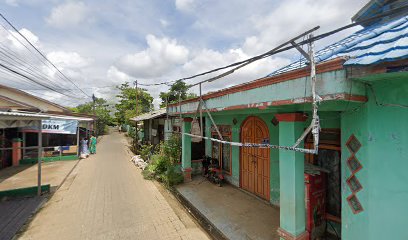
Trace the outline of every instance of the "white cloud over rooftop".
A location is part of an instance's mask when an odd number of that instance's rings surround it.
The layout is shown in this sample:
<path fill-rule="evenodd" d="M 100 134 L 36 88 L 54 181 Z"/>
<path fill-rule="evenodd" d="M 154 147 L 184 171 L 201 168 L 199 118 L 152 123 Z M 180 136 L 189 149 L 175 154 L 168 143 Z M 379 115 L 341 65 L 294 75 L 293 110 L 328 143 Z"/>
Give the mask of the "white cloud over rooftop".
<path fill-rule="evenodd" d="M 278 44 L 318 24 L 322 27 L 319 33 L 339 27 L 350 22 L 351 17 L 367 0 L 287 0 L 283 1 L 273 0 L 240 0 L 230 1 L 208 0 L 179 0 L 169 1 L 155 0 L 145 1 L 139 0 L 105 1 L 91 0 L 83 1 L 63 0 L 7 0 L 0 4 L 4 9 L 4 15 L 16 24 L 21 33 L 37 46 L 58 66 L 67 74 L 73 77 L 80 87 L 87 88 L 90 94 L 95 92 L 106 97 L 114 96 L 115 90 L 107 88 L 100 89 L 96 87 L 116 84 L 137 79 L 142 83 L 153 83 L 176 79 L 192 75 L 253 56 L 273 48 Z M 259 61 L 244 68 L 226 78 L 203 86 L 204 91 L 213 91 L 228 86 L 252 80 L 263 76 L 299 57 L 298 53 L 292 52 Z M 348 35 L 349 30 L 317 44 L 317 48 Z M 167 90 L 166 86 L 148 88 L 156 99 L 160 91 Z M 195 82 L 203 78 L 188 82 Z"/>

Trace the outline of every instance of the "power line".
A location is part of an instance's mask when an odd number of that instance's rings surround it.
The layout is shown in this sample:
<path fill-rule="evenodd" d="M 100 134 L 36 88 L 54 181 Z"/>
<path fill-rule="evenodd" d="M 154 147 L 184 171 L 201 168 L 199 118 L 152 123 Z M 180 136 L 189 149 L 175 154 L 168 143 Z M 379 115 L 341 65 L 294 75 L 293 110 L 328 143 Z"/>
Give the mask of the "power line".
<path fill-rule="evenodd" d="M 49 78 L 49 76 L 44 75 L 44 73 L 39 69 L 35 66 L 30 64 L 30 60 L 26 58 L 26 59 L 23 60 L 19 57 L 16 55 L 21 55 L 16 53 L 12 53 L 15 52 L 11 49 L 0 43 L 0 45 L 4 46 L 0 49 L 4 50 L 3 54 L 7 55 L 10 59 L 10 55 L 14 57 L 13 61 L 17 62 L 15 59 L 18 59 L 22 64 L 22 65 L 26 64 L 26 65 L 30 66 L 25 68 L 29 69 L 34 70 L 33 68 L 36 68 L 40 73 L 41 77 L 39 79 L 37 74 L 35 77 L 37 79 L 35 83 L 38 85 L 43 85 L 41 86 L 48 85 L 47 89 L 52 90 L 60 94 L 62 93 L 60 92 L 52 89 L 55 89 L 47 83 L 40 83 L 43 78 L 48 80 L 50 82 L 55 82 Z M 7 33 L 9 33 L 12 37 L 33 54 L 33 56 L 37 56 L 31 51 L 33 50 L 30 49 L 23 43 L 11 32 L 2 24 L 0 24 L 4 29 Z M 37 57 L 35 57 L 39 60 L 45 65 L 49 67 L 43 60 Z M 34 74 L 33 73 L 29 73 L 30 75 L 34 76 Z M 7 62 L 12 66 L 16 67 L 16 66 Z M 63 95 L 68 96 L 65 92 Z M 17 67 L 21 70 L 22 69 L 21 67 Z M 27 73 L 28 73 L 26 70 L 22 70 Z"/>
<path fill-rule="evenodd" d="M 9 22 L 0 12 L 0 17 L 6 21 L 24 40 L 32 47 L 50 64 L 67 80 L 70 82 L 79 90 L 85 95 L 90 98 L 91 98 L 87 93 L 80 88 L 70 79 L 57 68 L 42 52 L 38 49 L 22 34 L 17 30 L 11 22 Z"/>
<path fill-rule="evenodd" d="M 145 86 L 168 85 L 177 81 L 183 81 L 192 79 L 222 70 L 234 67 L 238 67 L 223 73 L 215 77 L 202 81 L 201 83 L 215 80 L 226 76 L 232 73 L 237 69 L 241 68 L 240 65 L 248 65 L 248 64 L 267 57 L 296 48 L 295 46 L 287 46 L 289 47 L 279 48 L 280 49 L 275 48 L 269 51 L 259 55 L 240 61 L 221 67 L 187 77 L 181 78 L 176 80 L 159 83 L 153 84 L 145 84 Z M 339 32 L 353 27 L 385 17 L 391 15 L 406 11 L 408 10 L 408 5 L 405 5 L 396 9 L 390 10 L 376 16 L 352 23 L 339 28 L 333 30 L 302 41 L 296 44 L 299 45 L 303 45 L 320 40 L 327 37 Z M 190 87 L 198 85 L 201 82 L 190 85 Z"/>
<path fill-rule="evenodd" d="M 56 91 L 55 90 L 46 85 L 43 84 L 30 77 L 29 77 L 22 73 L 10 68 L 9 67 L 4 65 L 5 64 L 0 63 L 0 67 L 1 67 L 9 71 L 10 72 L 22 77 L 28 80 L 36 83 L 52 91 Z M 57 92 L 68 97 L 73 97 L 66 94 L 62 92 Z"/>

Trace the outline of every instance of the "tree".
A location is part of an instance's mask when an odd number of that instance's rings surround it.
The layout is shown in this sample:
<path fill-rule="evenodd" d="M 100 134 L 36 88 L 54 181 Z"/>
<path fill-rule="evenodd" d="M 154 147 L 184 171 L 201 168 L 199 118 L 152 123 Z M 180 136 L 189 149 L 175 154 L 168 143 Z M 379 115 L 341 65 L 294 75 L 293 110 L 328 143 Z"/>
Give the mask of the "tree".
<path fill-rule="evenodd" d="M 106 126 L 112 123 L 112 118 L 110 114 L 110 111 L 106 108 L 108 107 L 107 102 L 105 99 L 101 98 L 96 98 L 95 101 L 95 106 L 96 124 L 95 128 L 97 136 L 105 133 L 105 130 Z M 84 114 L 93 115 L 94 114 L 93 109 L 93 105 L 94 105 L 93 101 L 82 104 L 81 104 L 76 107 L 70 109 L 75 113 L 80 113 Z"/>
<path fill-rule="evenodd" d="M 193 98 L 197 97 L 197 95 L 193 93 L 189 93 L 187 92 L 189 88 L 187 84 L 181 80 L 177 80 L 170 88 L 168 92 L 162 92 L 160 93 L 161 103 L 160 107 L 165 107 L 166 105 L 166 100 L 167 100 L 169 104 L 178 102 L 180 97 L 180 100 L 184 100 Z"/>
<path fill-rule="evenodd" d="M 115 116 L 117 120 L 118 124 L 130 124 L 130 119 L 141 114 L 148 112 L 154 107 L 152 105 L 153 101 L 153 97 L 148 93 L 146 89 L 138 88 L 136 89 L 129 86 L 129 83 L 125 83 L 116 88 L 120 89 L 120 93 L 116 96 L 120 99 L 118 104 L 115 105 L 117 112 L 116 110 Z M 137 113 L 136 110 L 136 92 L 137 94 L 137 100 L 138 98 L 137 107 Z"/>

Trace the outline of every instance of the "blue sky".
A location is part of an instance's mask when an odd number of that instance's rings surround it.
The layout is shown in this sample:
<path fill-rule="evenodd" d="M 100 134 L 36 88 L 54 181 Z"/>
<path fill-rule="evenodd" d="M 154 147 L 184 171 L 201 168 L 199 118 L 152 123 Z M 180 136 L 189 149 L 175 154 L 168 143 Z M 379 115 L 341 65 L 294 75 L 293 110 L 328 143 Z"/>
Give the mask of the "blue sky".
<path fill-rule="evenodd" d="M 136 79 L 144 83 L 153 83 L 184 77 L 250 57 L 268 50 L 296 35 L 317 25 L 322 27 L 316 34 L 348 24 L 353 16 L 368 0 L 287 0 L 283 1 L 265 0 L 152 0 L 145 1 L 137 0 L 89 0 L 85 1 L 63 0 L 5 0 L 0 3 L 2 14 L 6 17 L 31 40 L 66 74 L 89 92 L 111 100 L 115 93 L 114 89 L 96 87 L 118 84 Z M 205 92 L 217 90 L 232 85 L 260 78 L 300 57 L 299 53 L 292 51 L 260 61 L 225 79 L 203 86 Z M 357 29 L 356 28 L 341 33 L 317 43 L 317 49 L 344 37 Z M 157 99 L 159 93 L 167 87 L 148 88 L 152 95 Z M 63 101 L 56 95 L 52 95 L 51 100 Z"/>

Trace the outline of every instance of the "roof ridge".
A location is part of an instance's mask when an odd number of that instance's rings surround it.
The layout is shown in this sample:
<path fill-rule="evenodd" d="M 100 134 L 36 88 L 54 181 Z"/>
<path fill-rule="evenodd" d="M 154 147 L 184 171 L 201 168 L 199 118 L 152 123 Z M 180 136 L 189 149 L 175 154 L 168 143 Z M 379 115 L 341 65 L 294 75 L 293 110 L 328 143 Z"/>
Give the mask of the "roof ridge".
<path fill-rule="evenodd" d="M 358 44 L 367 40 L 380 36 L 385 33 L 390 32 L 395 32 L 402 29 L 405 29 L 408 25 L 404 25 L 404 24 L 408 23 L 408 16 L 404 16 L 390 22 L 382 23 L 375 24 L 357 31 L 346 37 L 317 51 L 315 55 L 316 63 L 323 62 L 329 60 L 335 56 L 346 51 L 347 49 L 351 49 Z M 276 75 L 297 69 L 301 68 L 306 66 L 306 60 L 303 56 L 301 59 L 293 62 L 286 66 L 274 71 L 266 76 L 268 77 Z M 402 27 L 399 26 L 403 25 Z"/>

